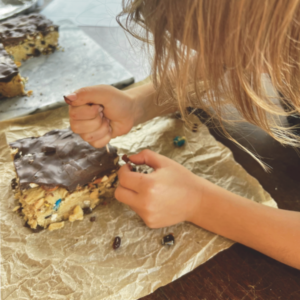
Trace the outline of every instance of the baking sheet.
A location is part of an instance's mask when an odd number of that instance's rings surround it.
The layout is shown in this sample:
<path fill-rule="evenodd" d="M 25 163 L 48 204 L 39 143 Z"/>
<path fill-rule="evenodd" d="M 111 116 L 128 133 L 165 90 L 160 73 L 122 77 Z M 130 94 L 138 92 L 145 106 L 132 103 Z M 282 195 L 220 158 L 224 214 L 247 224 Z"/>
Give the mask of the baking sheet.
<path fill-rule="evenodd" d="M 67 18 L 71 20 L 76 24 L 80 26 L 93 26 L 118 27 L 119 25 L 116 21 L 116 17 L 122 10 L 122 0 L 87 0 L 83 1 L 65 0 L 53 0 L 40 12 L 52 20 L 56 22 Z"/>
<path fill-rule="evenodd" d="M 0 20 L 4 20 L 8 18 L 12 17 L 18 14 L 34 10 L 38 5 L 39 0 L 0 0 Z"/>
<path fill-rule="evenodd" d="M 1 221 L 2 299 L 40 299 L 97 299 L 124 300 L 137 299 L 150 293 L 191 271 L 221 251 L 231 246 L 233 242 L 186 222 L 162 229 L 149 229 L 138 216 L 125 205 L 114 201 L 107 205 L 98 207 L 93 214 L 89 215 L 81 222 L 65 223 L 65 227 L 59 231 L 50 232 L 46 230 L 39 233 L 33 233 L 27 228 L 23 227 L 24 221 L 12 211 L 16 204 L 10 188 L 10 180 L 14 177 L 13 164 L 10 158 L 8 143 L 21 138 L 41 135 L 54 128 L 65 128 L 69 126 L 66 106 L 52 111 L 30 116 L 13 121 L 0 123 L 0 173 Z M 134 129 L 127 135 L 113 140 L 112 144 L 119 148 L 119 154 L 128 153 L 135 153 L 147 148 L 167 156 L 182 164 L 193 172 L 233 192 L 263 204 L 276 207 L 275 201 L 263 189 L 256 179 L 251 176 L 234 160 L 231 151 L 215 140 L 204 125 L 200 126 L 198 132 L 194 133 L 187 129 L 181 121 L 171 117 L 158 117 L 144 124 L 140 130 Z M 176 241 L 174 246 L 164 248 L 161 244 L 161 238 L 168 233 L 174 233 Z M 188 143 L 183 148 L 175 148 L 172 141 L 175 135 L 185 135 Z M 116 252 L 111 248 L 114 236 L 122 237 L 122 246 Z M 88 221 L 91 216 L 96 216 L 96 222 Z"/>
<path fill-rule="evenodd" d="M 56 23 L 59 25 L 59 43 L 61 49 L 50 55 L 43 55 L 30 59 L 22 64 L 20 68 L 20 73 L 22 77 L 27 77 L 28 81 L 26 85 L 26 90 L 32 90 L 33 94 L 29 97 L 16 97 L 3 100 L 0 100 L 0 121 L 1 121 L 65 105 L 62 97 L 76 90 L 81 87 L 102 84 L 114 85 L 122 87 L 122 83 L 126 86 L 134 81 L 132 74 L 129 72 L 107 53 L 94 41 L 75 25 L 70 21 L 64 20 Z"/>

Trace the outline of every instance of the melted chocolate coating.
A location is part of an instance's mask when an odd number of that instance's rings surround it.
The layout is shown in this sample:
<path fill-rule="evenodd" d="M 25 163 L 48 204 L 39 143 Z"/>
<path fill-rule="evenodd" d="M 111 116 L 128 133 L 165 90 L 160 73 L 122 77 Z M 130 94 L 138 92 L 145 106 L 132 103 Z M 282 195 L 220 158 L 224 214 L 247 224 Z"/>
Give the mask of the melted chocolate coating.
<path fill-rule="evenodd" d="M 6 20 L 0 24 L 0 43 L 4 43 L 4 46 L 12 45 L 16 45 L 27 37 L 27 35 L 33 35 L 37 33 L 37 32 L 41 32 L 44 36 L 48 34 L 52 30 L 58 31 L 58 26 L 53 24 L 53 22 L 42 15 L 35 13 L 34 14 L 18 16 L 18 17 Z"/>
<path fill-rule="evenodd" d="M 109 146 L 110 153 L 107 153 L 106 147 L 96 149 L 83 140 L 79 135 L 75 134 L 69 129 L 63 130 L 53 130 L 40 137 L 36 137 L 21 139 L 10 144 L 11 148 L 18 148 L 22 155 L 14 157 L 14 162 L 17 174 L 19 178 L 19 185 L 21 190 L 29 188 L 29 183 L 35 183 L 39 185 L 52 186 L 61 186 L 72 192 L 76 190 L 77 186 L 82 186 L 93 181 L 93 179 L 108 175 L 114 170 L 118 168 L 114 163 L 114 159 L 118 156 L 116 147 Z"/>
<path fill-rule="evenodd" d="M 15 76 L 19 73 L 18 70 L 18 69 L 14 62 L 7 53 L 3 46 L 3 44 L 0 44 L 0 82 L 8 82 Z"/>

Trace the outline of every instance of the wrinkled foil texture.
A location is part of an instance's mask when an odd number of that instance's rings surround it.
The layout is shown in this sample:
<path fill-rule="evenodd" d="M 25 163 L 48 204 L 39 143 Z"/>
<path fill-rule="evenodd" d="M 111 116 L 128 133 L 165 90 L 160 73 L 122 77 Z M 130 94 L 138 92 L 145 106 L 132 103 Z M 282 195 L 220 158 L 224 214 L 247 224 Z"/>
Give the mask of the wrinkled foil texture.
<path fill-rule="evenodd" d="M 65 128 L 69 126 L 67 108 L 63 107 L 55 110 L 11 121 L 0 123 L 0 156 L 1 240 L 1 289 L 2 299 L 69 299 L 73 300 L 86 299 L 137 299 L 148 294 L 186 274 L 218 253 L 230 247 L 234 242 L 186 222 L 166 228 L 158 229 L 149 229 L 137 214 L 125 205 L 113 200 L 106 205 L 97 207 L 93 213 L 85 217 L 83 221 L 77 221 L 73 223 L 66 222 L 63 229 L 51 232 L 46 230 L 33 234 L 30 229 L 24 227 L 24 220 L 11 210 L 17 205 L 10 186 L 11 179 L 15 177 L 13 165 L 7 143 L 22 138 L 41 135 L 55 128 Z M 182 121 L 169 116 L 156 118 L 133 130 L 125 136 L 114 139 L 111 143 L 119 148 L 119 154 L 133 154 L 147 148 L 173 159 L 195 173 L 230 191 L 263 204 L 276 207 L 275 201 L 263 189 L 257 180 L 249 175 L 233 158 L 231 151 L 213 138 L 204 124 L 200 125 L 196 134 L 187 128 Z M 175 246 L 161 246 L 161 237 L 172 232 L 176 241 Z M 173 147 L 174 136 L 185 136 L 187 140 L 186 145 L 180 148 Z M 111 249 L 115 236 L 121 236 L 122 246 L 116 250 Z M 90 222 L 91 215 L 96 217 L 96 222 Z"/>

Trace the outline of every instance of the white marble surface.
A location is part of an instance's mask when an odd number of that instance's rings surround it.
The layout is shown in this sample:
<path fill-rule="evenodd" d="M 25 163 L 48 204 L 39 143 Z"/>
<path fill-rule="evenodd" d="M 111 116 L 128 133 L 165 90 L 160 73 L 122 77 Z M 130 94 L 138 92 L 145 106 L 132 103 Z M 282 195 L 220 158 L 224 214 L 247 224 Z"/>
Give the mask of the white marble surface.
<path fill-rule="evenodd" d="M 69 21 L 62 21 L 57 25 L 60 25 L 60 39 L 59 43 L 64 49 L 64 51 L 58 51 L 51 55 L 47 56 L 41 56 L 37 58 L 33 58 L 24 63 L 20 69 L 21 76 L 30 78 L 25 88 L 28 90 L 33 90 L 33 95 L 29 97 L 16 97 L 0 101 L 0 121 L 63 105 L 64 105 L 63 96 L 81 87 L 99 84 L 115 84 L 133 78 L 132 74 L 128 71 L 97 44 L 94 40 L 89 37 L 81 30 Z"/>
<path fill-rule="evenodd" d="M 133 74 L 136 82 L 138 82 L 146 78 L 150 73 L 150 65 L 147 53 L 143 50 L 143 43 L 134 38 L 127 33 L 127 35 L 121 27 L 101 26 L 89 26 L 78 26 L 104 49 L 117 61 Z M 47 9 L 48 6 L 56 0 L 45 0 L 42 9 Z M 102 1 L 111 2 L 112 1 L 121 4 L 122 0 L 99 0 Z M 67 18 L 68 11 L 64 17 Z M 114 19 L 117 13 L 114 14 Z M 65 0 L 58 0 L 63 1 Z"/>
<path fill-rule="evenodd" d="M 82 26 L 111 26 L 118 27 L 115 16 L 122 11 L 122 0 L 84 0 L 86 1 L 78 0 L 52 0 L 45 8 L 42 12 L 47 18 L 51 19 L 55 23 L 61 20 L 67 18 L 71 20 L 77 25 Z"/>

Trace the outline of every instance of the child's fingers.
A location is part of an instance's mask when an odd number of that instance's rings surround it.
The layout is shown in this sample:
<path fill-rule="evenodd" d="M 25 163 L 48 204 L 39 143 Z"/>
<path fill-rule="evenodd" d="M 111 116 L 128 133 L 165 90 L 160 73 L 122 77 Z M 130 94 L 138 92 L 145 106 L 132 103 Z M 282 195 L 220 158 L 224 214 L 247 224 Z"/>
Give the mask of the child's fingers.
<path fill-rule="evenodd" d="M 84 106 L 72 107 L 74 106 L 69 106 L 69 113 L 70 119 L 77 120 L 88 120 L 96 118 L 99 114 L 101 116 L 103 113 L 103 107 L 102 107 L 98 105 L 82 105 Z"/>
<path fill-rule="evenodd" d="M 168 158 L 165 157 L 154 152 L 150 150 L 146 149 L 137 154 L 133 155 L 132 155 L 129 157 L 130 161 L 138 165 L 146 164 L 147 165 L 155 169 L 156 169 L 168 166 L 169 165 L 168 161 L 169 162 Z"/>
<path fill-rule="evenodd" d="M 106 136 L 107 135 L 111 133 L 111 129 L 108 123 L 107 119 L 103 118 L 102 121 L 100 128 L 95 131 L 91 132 L 85 133 L 80 134 L 81 138 L 89 143 L 91 143 L 95 141 L 100 140 Z"/>
<path fill-rule="evenodd" d="M 136 206 L 134 205 L 137 200 L 136 198 L 138 194 L 133 191 L 125 188 L 120 185 L 116 188 L 115 193 L 115 197 L 118 201 L 128 205 L 131 206 Z"/>
<path fill-rule="evenodd" d="M 87 133 L 96 131 L 97 130 L 101 127 L 102 121 L 103 118 L 99 115 L 95 118 L 91 120 L 76 120 L 70 119 L 70 125 L 73 132 L 79 134 Z"/>
<path fill-rule="evenodd" d="M 130 165 L 126 164 L 120 168 L 118 172 L 118 177 L 120 185 L 125 188 L 131 190 L 135 192 L 140 192 L 142 188 L 143 190 L 144 182 L 150 177 L 145 177 L 146 175 L 141 173 L 133 172 L 131 170 Z"/>
<path fill-rule="evenodd" d="M 110 86 L 102 85 L 97 85 L 99 86 L 95 86 L 85 87 L 80 89 L 69 95 L 65 96 L 64 96 L 66 101 L 69 105 L 76 106 L 80 106 L 91 103 L 96 104 L 100 104 L 104 106 L 106 106 L 111 100 L 111 94 L 114 88 Z"/>
<path fill-rule="evenodd" d="M 96 148 L 100 148 L 104 147 L 108 144 L 111 139 L 111 134 L 109 131 L 107 134 L 98 140 L 91 142 L 89 142 L 90 145 Z"/>

